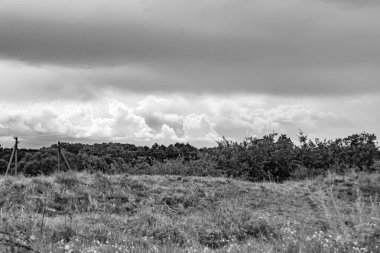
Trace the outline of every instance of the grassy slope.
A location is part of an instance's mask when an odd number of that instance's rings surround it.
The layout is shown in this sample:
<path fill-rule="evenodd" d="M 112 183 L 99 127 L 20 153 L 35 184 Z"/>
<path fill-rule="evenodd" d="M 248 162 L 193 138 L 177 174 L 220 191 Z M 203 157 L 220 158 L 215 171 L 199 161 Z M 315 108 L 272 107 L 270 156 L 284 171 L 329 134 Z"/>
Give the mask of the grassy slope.
<path fill-rule="evenodd" d="M 354 174 L 343 177 L 334 176 L 329 178 L 279 184 L 273 183 L 253 183 L 223 178 L 163 176 L 139 176 L 65 173 L 48 177 L 0 179 L 1 229 L 22 237 L 33 238 L 27 244 L 42 252 L 68 252 L 73 249 L 82 252 L 205 252 L 214 250 L 218 252 L 252 252 L 256 251 L 273 252 L 329 252 L 335 249 L 342 252 L 361 250 L 365 248 L 369 251 L 379 252 L 377 246 L 380 242 L 380 207 L 374 196 L 380 193 L 380 180 L 378 175 L 360 175 Z"/>

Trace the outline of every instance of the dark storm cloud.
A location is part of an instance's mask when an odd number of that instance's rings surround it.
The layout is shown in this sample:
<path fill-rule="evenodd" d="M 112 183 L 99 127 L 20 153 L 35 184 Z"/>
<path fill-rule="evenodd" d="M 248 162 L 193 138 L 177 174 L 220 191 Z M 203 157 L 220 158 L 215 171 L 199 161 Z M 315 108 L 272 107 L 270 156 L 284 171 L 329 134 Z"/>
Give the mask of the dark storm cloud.
<path fill-rule="evenodd" d="M 56 84 L 48 83 L 50 87 L 64 87 L 68 90 L 79 85 L 86 88 L 78 93 L 83 96 L 93 98 L 93 90 L 131 90 L 137 92 L 157 91 L 168 92 L 246 92 L 282 95 L 339 95 L 379 92 L 380 42 L 379 19 L 375 8 L 348 10 L 337 5 L 317 0 L 291 1 L 285 4 L 277 1 L 212 1 L 208 4 L 164 1 L 137 8 L 115 0 L 110 2 L 105 11 L 81 11 L 80 7 L 37 3 L 36 7 L 30 3 L 25 6 L 10 5 L 0 6 L 0 58 L 27 62 L 32 65 L 53 66 L 64 68 L 65 77 Z M 140 74 L 130 73 L 129 68 L 140 70 Z M 353 1 L 335 0 L 340 3 Z M 83 1 L 88 7 L 92 3 Z M 18 10 L 27 7 L 31 10 Z M 99 5 L 103 1 L 94 1 Z"/>
<path fill-rule="evenodd" d="M 0 54 L 5 58 L 27 61 L 33 64 L 53 64 L 84 67 L 111 65 L 117 65 L 136 62 L 154 63 L 163 62 L 175 63 L 179 61 L 190 62 L 203 62 L 214 63 L 229 60 L 235 62 L 246 62 L 251 60 L 251 56 L 247 54 L 247 49 L 251 47 L 250 41 L 245 41 L 239 38 L 215 37 L 207 35 L 187 34 L 182 29 L 176 30 L 151 27 L 135 24 L 100 23 L 95 20 L 91 23 L 68 24 L 64 22 L 34 19 L 30 19 L 26 17 L 7 17 L 3 14 L 0 18 Z"/>
<path fill-rule="evenodd" d="M 86 74 L 86 78 L 94 87 L 103 88 L 105 83 L 112 84 L 113 88 L 123 91 L 137 91 L 142 93 L 157 92 L 181 92 L 206 93 L 210 92 L 221 93 L 231 93 L 251 92 L 264 94 L 283 95 L 289 96 L 308 95 L 316 96 L 325 95 L 329 96 L 344 95 L 375 92 L 379 91 L 378 81 L 380 80 L 380 75 L 375 70 L 357 69 L 345 69 L 332 71 L 327 69 L 306 69 L 302 70 L 288 69 L 281 70 L 275 69 L 255 69 L 248 66 L 234 66 L 230 68 L 223 66 L 211 66 L 206 67 L 198 66 L 191 66 L 180 68 L 180 66 L 173 66 L 173 68 L 162 68 L 154 79 L 146 78 L 139 78 L 131 77 L 122 73 L 109 75 L 108 74 L 90 73 Z M 188 72 L 188 68 L 192 68 L 192 72 Z"/>
<path fill-rule="evenodd" d="M 337 4 L 349 5 L 359 7 L 367 7 L 380 4 L 380 2 L 377 0 L 312 0 L 315 1 L 323 1 L 330 4 L 332 3 Z"/>
<path fill-rule="evenodd" d="M 292 68 L 322 66 L 329 67 L 357 64 L 379 64 L 379 47 L 380 32 L 375 30 L 369 30 L 365 28 L 352 31 L 321 31 L 321 27 L 310 27 L 306 25 L 288 22 L 288 31 L 280 27 L 266 27 L 268 35 L 255 35 L 254 24 L 251 31 L 241 31 L 245 36 L 234 35 L 230 36 L 187 33 L 180 31 L 128 24 L 104 24 L 96 22 L 92 23 L 67 24 L 63 22 L 30 19 L 22 17 L 7 17 L 3 14 L 0 18 L 0 53 L 4 58 L 17 59 L 38 64 L 55 64 L 87 66 L 117 64 L 115 65 L 137 62 L 143 62 L 147 64 L 193 64 L 213 64 L 230 67 L 235 64 L 256 67 Z"/>

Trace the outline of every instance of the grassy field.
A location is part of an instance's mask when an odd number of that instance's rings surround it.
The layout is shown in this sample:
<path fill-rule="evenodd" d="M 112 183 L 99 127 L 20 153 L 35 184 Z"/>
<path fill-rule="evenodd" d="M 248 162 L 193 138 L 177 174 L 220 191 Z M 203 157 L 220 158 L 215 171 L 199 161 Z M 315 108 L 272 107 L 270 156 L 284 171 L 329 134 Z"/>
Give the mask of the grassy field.
<path fill-rule="evenodd" d="M 31 178 L 11 177 L 0 179 L 0 205 L 1 209 L 0 240 L 0 252 L 94 252 L 357 252 L 380 252 L 380 206 L 377 197 L 380 192 L 380 175 L 352 173 L 344 176 L 332 175 L 311 180 L 285 182 L 281 184 L 271 183 L 254 183 L 224 178 L 165 176 L 148 176 L 110 175 L 67 172 L 59 174 Z"/>

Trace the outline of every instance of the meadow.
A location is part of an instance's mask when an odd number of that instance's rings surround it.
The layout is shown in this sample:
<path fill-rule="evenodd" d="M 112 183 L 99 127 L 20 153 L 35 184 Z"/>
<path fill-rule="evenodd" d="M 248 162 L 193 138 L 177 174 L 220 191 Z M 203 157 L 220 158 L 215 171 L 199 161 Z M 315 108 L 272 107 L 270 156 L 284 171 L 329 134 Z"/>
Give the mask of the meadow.
<path fill-rule="evenodd" d="M 281 183 L 271 182 L 252 182 L 222 177 L 207 177 L 164 175 L 133 175 L 123 174 L 107 175 L 100 172 L 95 173 L 70 171 L 32 177 L 15 176 L 1 177 L 0 182 L 1 229 L 0 236 L 0 252 L 105 252 L 290 252 L 380 252 L 380 206 L 378 196 L 380 192 L 380 177 L 378 173 L 359 172 L 352 170 L 340 175 L 334 173 L 303 180 L 289 180 Z"/>
<path fill-rule="evenodd" d="M 18 164 L 10 163 L 14 150 L 0 147 L 0 252 L 80 253 L 149 252 L 290 252 L 369 252 L 380 252 L 380 154 L 374 134 L 361 133 L 333 140 L 311 140 L 300 131 L 298 146 L 286 135 L 269 134 L 260 138 L 249 137 L 240 142 L 234 142 L 223 138 L 216 147 L 199 149 L 188 144 L 177 143 L 167 146 L 155 144 L 151 147 L 141 147 L 130 144 L 108 143 L 87 145 L 78 143 L 63 143 L 37 149 L 19 149 Z M 60 163 L 60 154 L 66 163 Z"/>

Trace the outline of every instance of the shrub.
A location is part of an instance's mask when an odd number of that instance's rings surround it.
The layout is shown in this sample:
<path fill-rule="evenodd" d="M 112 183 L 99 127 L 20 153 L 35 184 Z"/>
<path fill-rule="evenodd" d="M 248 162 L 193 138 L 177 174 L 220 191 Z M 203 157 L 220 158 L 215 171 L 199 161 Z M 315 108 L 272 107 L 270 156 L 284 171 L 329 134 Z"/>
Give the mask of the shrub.
<path fill-rule="evenodd" d="M 118 174 L 122 173 L 137 174 L 149 174 L 195 176 L 224 176 L 238 178 L 253 181 L 260 181 L 267 180 L 281 182 L 290 178 L 301 179 L 309 176 L 322 175 L 330 171 L 345 173 L 348 169 L 355 168 L 359 170 L 379 170 L 379 164 L 374 162 L 379 153 L 375 135 L 366 133 L 354 134 L 343 139 L 339 138 L 334 140 L 311 140 L 301 131 L 298 136 L 300 143 L 297 147 L 288 136 L 275 133 L 258 138 L 249 137 L 240 142 L 233 142 L 223 137 L 216 148 L 206 148 L 198 149 L 188 144 L 179 144 L 166 146 L 155 144 L 151 147 L 139 147 L 129 144 L 107 143 L 88 145 L 63 143 L 62 146 L 71 152 L 64 152 L 72 170 Z M 19 170 L 24 172 L 26 176 L 35 176 L 41 174 L 52 174 L 57 168 L 57 145 L 37 150 L 19 152 L 22 159 L 19 164 Z M 0 151 L 0 173 L 4 173 L 9 159 L 11 150 Z M 61 168 L 64 172 L 68 170 L 62 158 Z"/>
<path fill-rule="evenodd" d="M 300 161 L 306 168 L 313 169 L 318 169 L 321 171 L 326 171 L 333 167 L 346 168 L 351 168 L 356 167 L 360 170 L 369 169 L 374 165 L 375 159 L 378 149 L 375 142 L 376 136 L 373 134 L 364 133 L 351 135 L 343 139 L 329 140 L 320 141 L 318 138 L 314 141 L 308 140 L 306 135 L 304 135 L 301 130 L 299 137 L 301 145 L 296 148 L 296 159 Z"/>
<path fill-rule="evenodd" d="M 286 135 L 281 135 L 276 139 L 277 133 L 267 135 L 260 139 L 256 138 L 247 138 L 241 143 L 229 141 L 225 137 L 218 143 L 218 147 L 211 153 L 216 157 L 217 165 L 217 170 L 222 171 L 226 176 L 247 179 L 251 181 L 258 181 L 267 180 L 280 182 L 290 178 L 299 179 L 303 179 L 310 176 L 323 175 L 332 170 L 340 173 L 350 168 L 356 167 L 360 170 L 371 170 L 374 168 L 375 158 L 378 152 L 375 141 L 377 136 L 365 133 L 355 134 L 343 139 L 329 140 L 320 141 L 318 138 L 314 142 L 310 140 L 301 131 L 299 136 L 300 146 L 296 146 Z"/>
<path fill-rule="evenodd" d="M 0 174 L 5 174 L 6 172 L 7 167 L 8 163 L 9 162 L 4 161 L 6 160 L 0 159 Z"/>
<path fill-rule="evenodd" d="M 270 134 L 261 139 L 253 138 L 247 138 L 241 143 L 236 143 L 229 141 L 224 138 L 219 144 L 218 169 L 226 171 L 227 176 L 240 177 L 253 181 L 260 180 L 269 180 L 282 181 L 290 177 L 292 171 L 295 167 L 294 154 L 294 145 L 290 139 L 285 135 L 281 135 L 276 141 L 275 138 L 276 134 Z"/>
<path fill-rule="evenodd" d="M 40 174 L 43 174 L 48 175 L 54 173 L 55 170 L 57 166 L 57 162 L 56 158 L 50 157 L 46 158 L 41 159 L 43 160 L 32 160 L 26 163 L 23 169 L 24 174 L 27 176 L 36 176 Z"/>

